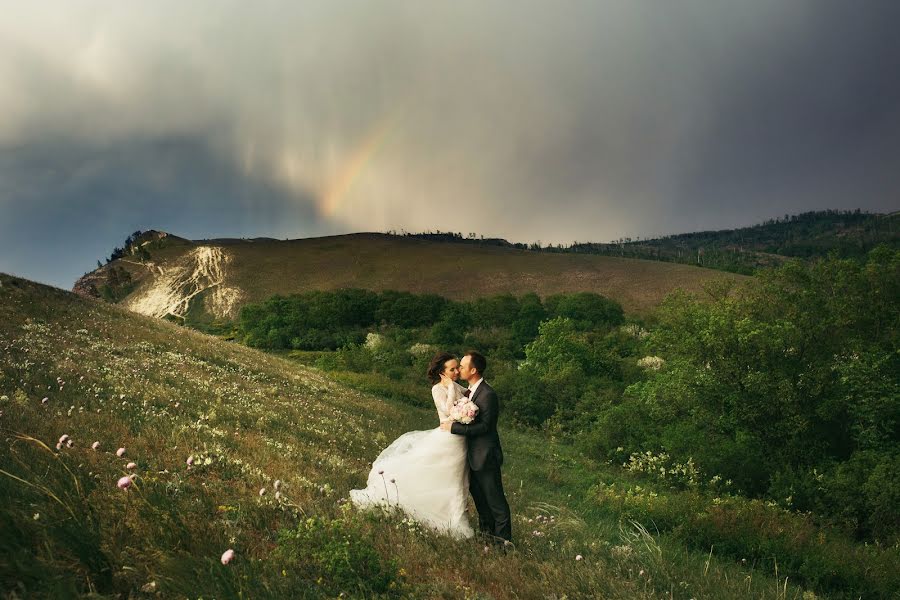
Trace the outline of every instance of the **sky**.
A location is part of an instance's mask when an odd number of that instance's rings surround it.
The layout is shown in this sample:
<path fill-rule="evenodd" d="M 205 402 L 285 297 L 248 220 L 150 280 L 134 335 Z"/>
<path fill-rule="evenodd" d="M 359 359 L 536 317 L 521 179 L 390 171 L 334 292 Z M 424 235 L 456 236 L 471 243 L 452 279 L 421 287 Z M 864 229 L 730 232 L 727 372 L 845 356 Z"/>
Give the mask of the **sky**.
<path fill-rule="evenodd" d="M 447 1 L 132 1 L 0 2 L 0 216 L 0 270 L 68 289 L 135 230 L 158 229 L 192 239 L 223 237 L 301 238 L 361 231 L 459 231 L 521 242 L 570 243 L 748 226 L 776 216 L 829 208 L 889 212 L 900 208 L 900 1 L 745 0 Z"/>

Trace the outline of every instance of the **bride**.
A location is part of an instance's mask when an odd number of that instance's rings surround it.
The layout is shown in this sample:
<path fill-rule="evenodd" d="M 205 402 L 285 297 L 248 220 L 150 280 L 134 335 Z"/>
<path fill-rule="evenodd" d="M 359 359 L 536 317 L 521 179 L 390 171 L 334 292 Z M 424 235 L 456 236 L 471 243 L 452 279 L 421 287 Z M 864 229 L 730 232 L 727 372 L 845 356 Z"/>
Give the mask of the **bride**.
<path fill-rule="evenodd" d="M 396 506 L 420 523 L 458 538 L 471 538 L 474 534 L 465 513 L 468 491 L 468 472 L 465 437 L 445 432 L 438 427 L 425 431 L 413 431 L 403 434 L 381 452 L 374 462 L 365 489 L 350 491 L 350 499 L 358 508 Z M 456 382 L 459 376 L 459 361 L 452 355 L 443 351 L 433 358 L 426 374 L 433 384 L 432 395 L 440 423 L 449 421 L 449 412 L 455 402 L 464 395 L 465 389 Z"/>

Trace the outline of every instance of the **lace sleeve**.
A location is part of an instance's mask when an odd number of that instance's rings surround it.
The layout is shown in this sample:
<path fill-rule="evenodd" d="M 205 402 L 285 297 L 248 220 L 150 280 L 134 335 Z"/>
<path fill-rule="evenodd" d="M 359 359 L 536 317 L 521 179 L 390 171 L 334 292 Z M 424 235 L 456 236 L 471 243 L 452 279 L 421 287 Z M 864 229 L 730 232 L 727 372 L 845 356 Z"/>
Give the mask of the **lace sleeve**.
<path fill-rule="evenodd" d="M 454 381 L 449 394 L 448 402 L 449 401 L 448 407 L 451 407 L 459 401 L 459 399 L 463 397 L 466 390 L 467 389 Z"/>
<path fill-rule="evenodd" d="M 439 384 L 435 384 L 432 388 L 432 394 L 435 406 L 438 412 L 440 418 L 444 418 L 448 413 L 447 407 L 448 397 L 446 388 Z"/>

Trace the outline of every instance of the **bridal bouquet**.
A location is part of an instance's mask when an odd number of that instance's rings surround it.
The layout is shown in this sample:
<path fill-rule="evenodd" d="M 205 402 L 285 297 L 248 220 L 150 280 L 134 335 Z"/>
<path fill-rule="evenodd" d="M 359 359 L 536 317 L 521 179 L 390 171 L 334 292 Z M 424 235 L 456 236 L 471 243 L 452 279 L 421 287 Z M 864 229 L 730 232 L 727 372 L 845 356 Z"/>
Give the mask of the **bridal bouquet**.
<path fill-rule="evenodd" d="M 458 422 L 464 424 L 470 424 L 474 419 L 479 408 L 471 401 L 467 398 L 460 398 L 449 411 L 449 416 L 452 421 Z"/>

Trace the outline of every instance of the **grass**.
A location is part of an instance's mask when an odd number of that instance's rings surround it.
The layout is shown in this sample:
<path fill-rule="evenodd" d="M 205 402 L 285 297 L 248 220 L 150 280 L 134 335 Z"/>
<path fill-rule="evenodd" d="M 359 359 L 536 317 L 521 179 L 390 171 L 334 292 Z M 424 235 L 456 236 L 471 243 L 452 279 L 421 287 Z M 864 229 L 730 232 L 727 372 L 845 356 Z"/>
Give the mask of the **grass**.
<path fill-rule="evenodd" d="M 434 427 L 434 411 L 384 399 L 342 384 L 309 367 L 55 289 L 0 274 L 0 528 L 0 590 L 21 597 L 173 597 L 180 598 L 353 597 L 478 598 L 811 598 L 786 577 L 704 551 L 700 553 L 598 504 L 595 484 L 621 475 L 584 459 L 571 447 L 537 433 L 501 428 L 505 452 L 504 479 L 514 517 L 515 549 L 507 555 L 425 531 L 399 516 L 356 513 L 345 502 L 348 490 L 364 485 L 370 462 L 386 444 L 404 431 Z M 127 492 L 115 486 L 129 472 L 135 478 Z M 227 566 L 218 559 L 230 547 L 238 556 Z M 73 447 L 54 448 L 63 433 L 73 438 Z M 278 499 L 272 482 L 283 481 Z"/>
<path fill-rule="evenodd" d="M 517 295 L 534 292 L 542 296 L 563 292 L 591 291 L 605 295 L 621 303 L 627 313 L 645 314 L 676 287 L 699 293 L 705 282 L 727 278 L 743 280 L 744 276 L 680 264 L 605 256 L 541 253 L 511 248 L 458 244 L 371 233 L 294 240 L 210 241 L 209 245 L 221 245 L 232 257 L 224 284 L 240 289 L 243 294 L 241 303 L 262 301 L 277 293 L 282 295 L 312 290 L 329 290 L 347 287 L 431 293 L 458 300 L 505 293 Z M 177 264 L 193 247 L 186 243 L 171 243 L 161 248 L 151 250 L 151 261 L 162 266 Z M 134 293 L 140 294 L 152 275 L 148 269 L 135 262 L 113 261 L 130 272 L 135 280 L 143 282 Z"/>

